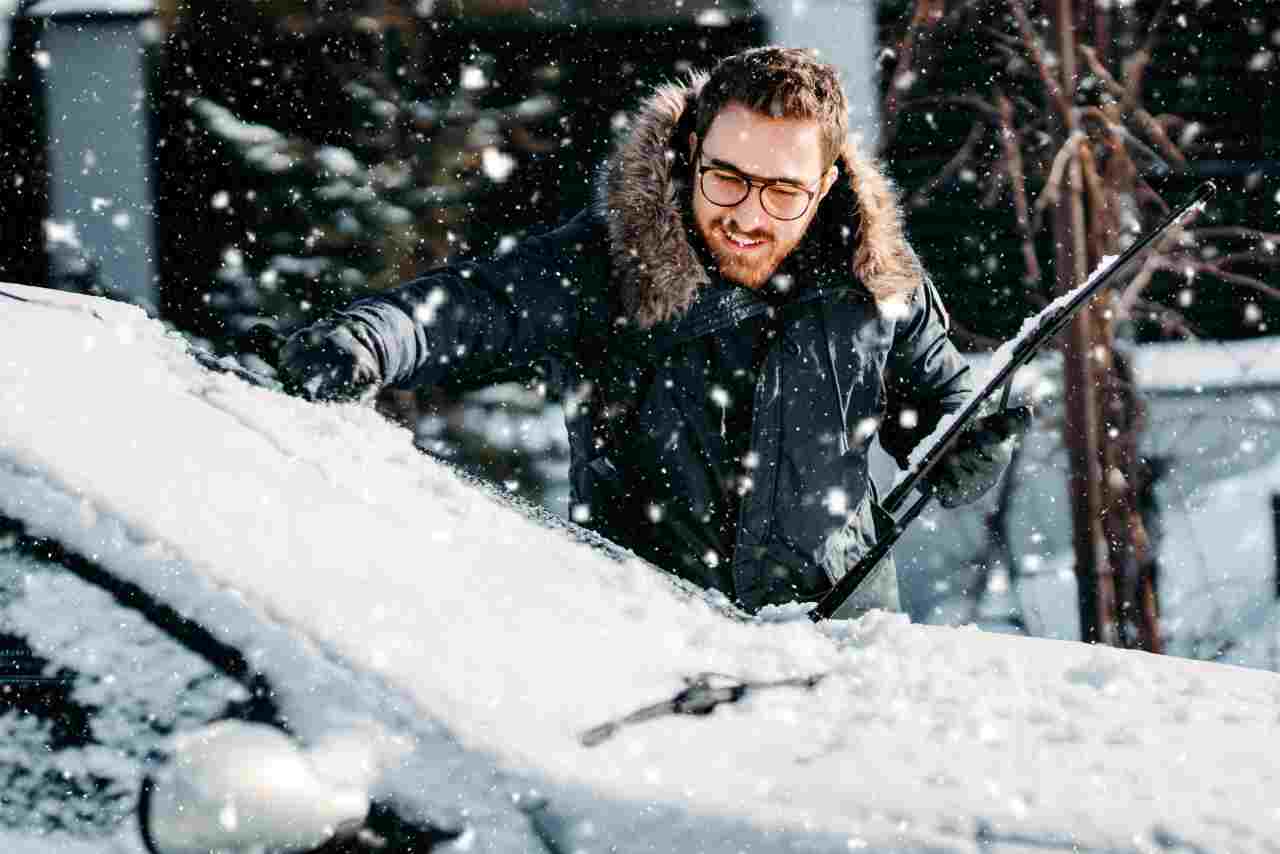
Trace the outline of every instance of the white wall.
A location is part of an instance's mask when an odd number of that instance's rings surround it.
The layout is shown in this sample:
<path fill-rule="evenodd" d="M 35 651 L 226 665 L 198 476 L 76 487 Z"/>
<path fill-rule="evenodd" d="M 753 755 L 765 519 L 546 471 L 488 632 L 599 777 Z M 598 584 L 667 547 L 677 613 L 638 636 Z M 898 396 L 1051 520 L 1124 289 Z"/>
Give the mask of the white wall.
<path fill-rule="evenodd" d="M 876 61 L 875 0 L 756 0 L 756 7 L 770 20 L 771 42 L 793 47 L 818 49 L 822 58 L 842 69 L 845 89 L 851 104 L 850 116 L 851 132 L 861 135 L 864 148 L 871 153 L 875 151 L 879 135 L 879 109 L 875 71 Z"/>
<path fill-rule="evenodd" d="M 123 16 L 92 21 L 54 18 L 41 37 L 41 47 L 46 53 L 42 71 L 47 109 L 49 162 L 49 220 L 73 226 L 84 255 L 98 264 L 100 281 L 112 296 L 151 307 L 156 301 L 153 208 L 150 168 L 149 116 L 142 99 L 145 84 L 139 20 Z"/>

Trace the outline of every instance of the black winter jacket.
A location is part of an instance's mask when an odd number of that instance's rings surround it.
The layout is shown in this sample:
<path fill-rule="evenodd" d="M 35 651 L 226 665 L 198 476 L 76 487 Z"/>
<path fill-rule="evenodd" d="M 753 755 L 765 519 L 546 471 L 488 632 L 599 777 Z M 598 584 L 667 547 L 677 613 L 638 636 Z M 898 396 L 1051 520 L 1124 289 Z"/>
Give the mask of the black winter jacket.
<path fill-rule="evenodd" d="M 405 388 L 427 383 L 469 387 L 525 376 L 537 365 L 563 381 L 570 441 L 573 501 L 588 513 L 587 526 L 697 584 L 718 589 L 747 609 L 820 597 L 863 554 L 876 534 L 866 451 L 875 435 L 900 463 L 943 414 L 959 407 L 970 388 L 963 360 L 947 338 L 947 315 L 903 238 L 896 197 L 881 173 L 850 146 L 838 161 L 843 177 L 824 201 L 803 242 L 783 265 L 786 299 L 779 301 L 720 280 L 697 247 L 687 220 L 686 152 L 681 151 L 702 77 L 688 85 L 661 88 L 646 105 L 602 174 L 600 203 L 551 232 L 525 240 L 509 253 L 489 260 L 451 265 L 387 293 L 352 305 L 343 316 L 366 326 L 386 381 Z M 761 332 L 750 424 L 751 473 L 739 499 L 736 541 L 731 564 L 688 554 L 688 534 L 673 527 L 716 502 L 724 493 L 711 448 L 723 427 L 724 411 L 712 398 L 707 372 L 715 336 L 753 318 Z M 891 561 L 886 561 L 850 601 L 851 611 L 898 607 L 897 584 Z"/>

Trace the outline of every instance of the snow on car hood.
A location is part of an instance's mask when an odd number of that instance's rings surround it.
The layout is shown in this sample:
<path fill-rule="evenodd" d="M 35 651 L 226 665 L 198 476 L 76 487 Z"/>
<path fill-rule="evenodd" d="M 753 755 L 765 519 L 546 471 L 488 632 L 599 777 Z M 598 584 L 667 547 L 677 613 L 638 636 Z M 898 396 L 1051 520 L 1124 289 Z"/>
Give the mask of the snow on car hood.
<path fill-rule="evenodd" d="M 130 306 L 39 289 L 0 284 L 0 513 L 17 518 L 168 601 L 182 602 L 181 576 L 165 569 L 181 562 L 355 667 L 395 685 L 467 747 L 491 752 L 508 765 L 616 798 L 678 806 L 694 814 L 744 817 L 760 828 L 843 834 L 850 847 L 901 850 L 943 845 L 970 851 L 975 838 L 1023 840 L 1028 848 L 1057 845 L 1261 850 L 1280 833 L 1280 740 L 1276 739 L 1280 678 L 1274 674 L 1064 642 L 909 624 L 904 616 L 880 614 L 814 627 L 807 619 L 742 621 L 679 589 L 641 560 L 618 561 L 533 521 L 414 449 L 411 436 L 363 406 L 309 404 L 198 366 L 183 339 Z M 678 693 L 686 678 L 705 671 L 762 681 L 827 674 L 815 687 L 765 690 L 704 717 L 665 717 L 630 726 L 595 748 L 582 746 L 582 731 Z"/>

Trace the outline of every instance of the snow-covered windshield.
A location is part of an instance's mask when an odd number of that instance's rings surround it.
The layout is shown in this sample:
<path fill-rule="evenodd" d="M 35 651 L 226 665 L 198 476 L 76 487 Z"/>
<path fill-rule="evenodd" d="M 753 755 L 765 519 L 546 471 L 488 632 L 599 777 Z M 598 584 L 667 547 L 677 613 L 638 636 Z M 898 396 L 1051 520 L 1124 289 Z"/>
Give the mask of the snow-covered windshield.
<path fill-rule="evenodd" d="M 1261 850 L 1280 830 L 1272 795 L 1280 754 L 1274 734 L 1280 676 L 1060 641 L 1013 638 L 968 629 L 911 625 L 904 616 L 881 614 L 814 627 L 799 609 L 770 609 L 762 619 L 744 619 L 678 587 L 640 560 L 616 560 L 534 520 L 413 449 L 412 437 L 365 407 L 305 403 L 199 366 L 182 340 L 129 306 L 5 284 L 0 298 L 0 512 L 146 590 L 245 652 L 281 690 L 281 700 L 310 733 L 351 724 L 351 712 L 318 669 L 268 643 L 246 614 L 405 699 L 394 718 L 439 726 L 472 756 L 494 757 L 511 779 L 540 779 L 545 796 L 576 818 L 564 834 L 606 832 L 621 851 L 642 822 L 644 844 L 671 851 L 703 824 L 733 819 L 763 835 L 890 851 L 973 845 L 975 839 L 1019 841 L 1023 848 L 1159 848 L 1172 839 L 1201 850 Z M 703 715 L 638 715 L 593 745 L 582 734 L 679 694 L 700 673 L 721 685 L 774 684 Z M 453 755 L 449 773 L 491 780 L 491 764 Z M 421 792 L 422 759 L 386 770 Z M 745 837 L 722 835 L 703 850 L 738 850 Z M 665 817 L 643 825 L 638 804 Z"/>

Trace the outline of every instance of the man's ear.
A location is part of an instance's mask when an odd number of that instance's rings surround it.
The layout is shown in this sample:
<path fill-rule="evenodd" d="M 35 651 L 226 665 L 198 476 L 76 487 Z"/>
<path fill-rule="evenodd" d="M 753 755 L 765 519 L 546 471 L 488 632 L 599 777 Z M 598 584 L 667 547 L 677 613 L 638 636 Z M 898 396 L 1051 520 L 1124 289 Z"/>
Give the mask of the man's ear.
<path fill-rule="evenodd" d="M 822 182 L 822 186 L 819 195 L 819 200 L 825 197 L 834 185 L 839 175 L 839 170 L 837 164 L 832 164 L 823 177 Z"/>

